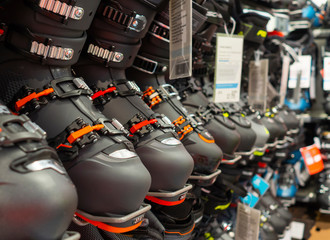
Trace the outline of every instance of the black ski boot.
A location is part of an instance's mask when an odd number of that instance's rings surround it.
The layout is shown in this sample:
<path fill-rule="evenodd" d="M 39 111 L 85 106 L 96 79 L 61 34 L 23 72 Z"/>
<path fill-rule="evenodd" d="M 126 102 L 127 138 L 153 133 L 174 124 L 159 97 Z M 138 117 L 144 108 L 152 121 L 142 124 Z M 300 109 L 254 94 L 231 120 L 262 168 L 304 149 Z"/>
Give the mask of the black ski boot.
<path fill-rule="evenodd" d="M 151 182 L 150 175 L 135 152 L 133 146 L 124 136 L 115 118 L 109 121 L 93 106 L 90 97 L 92 93 L 83 80 L 72 75 L 71 65 L 76 63 L 86 39 L 86 30 L 90 25 L 100 1 L 93 1 L 83 0 L 78 3 L 69 3 L 58 1 L 21 1 L 7 2 L 0 10 L 0 19 L 4 22 L 2 26 L 3 32 L 0 45 L 0 95 L 2 100 L 11 105 L 12 110 L 22 113 L 29 113 L 30 118 L 38 124 L 47 132 L 50 145 L 56 149 L 73 182 L 77 188 L 79 200 L 76 221 L 93 224 L 106 231 L 123 232 L 131 230 L 139 226 L 142 222 L 144 213 L 150 209 L 149 205 L 142 204 Z"/>
<path fill-rule="evenodd" d="M 146 199 L 157 204 L 168 206 L 178 205 L 184 201 L 186 192 L 192 187 L 185 184 L 193 169 L 193 162 L 191 157 L 178 139 L 173 126 L 167 117 L 153 112 L 141 99 L 141 93 L 135 82 L 127 80 L 125 74 L 125 69 L 131 65 L 140 46 L 140 40 L 146 33 L 154 16 L 164 2 L 163 0 L 157 3 L 133 1 L 128 2 L 122 1 L 102 1 L 97 11 L 96 16 L 88 33 L 89 37 L 84 50 L 84 57 L 73 69 L 84 77 L 88 85 L 94 89 L 95 93 L 92 97 L 95 105 L 110 119 L 115 117 L 124 125 L 119 127 L 127 132 L 127 136 L 134 144 L 136 151 L 151 174 L 152 183 Z M 115 18 L 121 14 L 123 18 Z"/>
<path fill-rule="evenodd" d="M 194 114 L 189 114 L 180 101 L 179 95 L 176 89 L 171 85 L 166 83 L 169 55 L 169 22 L 168 9 L 158 14 L 151 26 L 147 35 L 143 40 L 142 47 L 133 64 L 133 68 L 127 70 L 128 76 L 138 78 L 137 83 L 144 92 L 143 99 L 155 112 L 165 114 L 173 123 L 178 134 L 184 145 L 193 158 L 195 163 L 193 176 L 190 177 L 191 180 L 203 185 L 211 185 L 221 171 L 217 170 L 223 155 L 221 150 L 215 143 L 214 139 L 211 135 L 202 125 L 201 121 Z"/>
<path fill-rule="evenodd" d="M 75 240 L 79 239 L 79 235 L 68 233 L 65 238 L 64 233 L 72 219 L 77 206 L 77 195 L 76 190 L 59 160 L 55 151 L 47 145 L 46 138 L 46 133 L 37 125 L 31 122 L 26 115 L 16 116 L 11 114 L 7 107 L 0 103 L 0 150 L 1 154 L 0 167 L 0 239 L 12 240 L 21 239 L 49 240 L 68 239 L 68 234 Z"/>

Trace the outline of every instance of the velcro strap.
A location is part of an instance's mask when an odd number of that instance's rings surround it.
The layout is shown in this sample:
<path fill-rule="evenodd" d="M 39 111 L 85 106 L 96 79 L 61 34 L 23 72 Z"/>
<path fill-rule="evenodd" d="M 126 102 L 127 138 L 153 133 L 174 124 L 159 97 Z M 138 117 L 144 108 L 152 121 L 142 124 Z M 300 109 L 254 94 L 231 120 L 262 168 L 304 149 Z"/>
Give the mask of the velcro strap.
<path fill-rule="evenodd" d="M 138 14 L 134 11 L 127 9 L 122 6 L 117 2 L 113 1 L 109 0 L 111 1 L 102 1 L 99 8 L 100 9 L 99 14 L 100 15 L 106 20 L 106 22 L 117 25 L 117 27 L 122 27 L 125 31 L 130 30 L 138 32 L 141 32 L 145 27 L 147 23 L 147 18 L 143 15 Z"/>
<path fill-rule="evenodd" d="M 83 48 L 87 35 L 84 31 L 83 37 L 77 38 L 68 38 L 53 36 L 42 34 L 36 34 L 29 30 L 28 28 L 15 26 L 9 26 L 5 34 L 5 43 L 14 50 L 19 52 L 21 54 L 28 57 L 33 60 L 41 62 L 42 64 L 62 66 L 69 66 L 75 64 L 79 58 L 79 54 Z"/>
<path fill-rule="evenodd" d="M 139 55 L 137 55 L 135 59 L 132 67 L 146 73 L 151 74 L 163 74 L 167 71 L 168 67 L 167 65 L 156 61 L 146 57 Z"/>

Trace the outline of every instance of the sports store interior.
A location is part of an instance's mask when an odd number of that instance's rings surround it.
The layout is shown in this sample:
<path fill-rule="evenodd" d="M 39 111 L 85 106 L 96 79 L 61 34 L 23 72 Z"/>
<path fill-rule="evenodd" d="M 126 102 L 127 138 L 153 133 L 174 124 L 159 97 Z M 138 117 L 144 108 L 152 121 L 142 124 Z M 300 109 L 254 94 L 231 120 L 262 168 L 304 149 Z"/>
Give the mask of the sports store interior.
<path fill-rule="evenodd" d="M 278 240 L 330 240 L 330 2 L 325 0 L 88 0 L 0 0 L 0 240 Z"/>

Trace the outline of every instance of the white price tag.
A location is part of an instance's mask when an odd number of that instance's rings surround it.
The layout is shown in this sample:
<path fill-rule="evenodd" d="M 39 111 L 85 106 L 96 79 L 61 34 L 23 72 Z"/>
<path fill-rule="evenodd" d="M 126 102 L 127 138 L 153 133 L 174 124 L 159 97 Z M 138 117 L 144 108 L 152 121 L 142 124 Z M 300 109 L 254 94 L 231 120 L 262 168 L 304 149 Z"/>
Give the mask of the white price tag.
<path fill-rule="evenodd" d="M 237 219 L 235 235 L 235 240 L 258 240 L 259 233 L 260 219 L 260 214 L 261 214 L 260 210 L 255 209 L 248 207 L 248 206 L 241 203 L 238 203 L 237 214 Z"/>
<path fill-rule="evenodd" d="M 294 221 L 292 222 L 291 223 L 291 238 L 298 239 L 303 239 L 304 235 L 305 224 L 301 222 L 298 222 Z"/>
<path fill-rule="evenodd" d="M 188 0 L 170 0 L 169 15 L 170 13 L 170 50 L 169 79 L 175 79 L 189 77 L 192 75 L 192 1 Z"/>
<path fill-rule="evenodd" d="M 311 77 L 311 73 L 312 57 L 309 55 L 301 55 L 303 56 L 298 56 L 299 62 L 296 62 L 291 65 L 290 68 L 289 80 L 288 85 L 289 88 L 292 89 L 296 88 L 299 72 L 301 72 L 300 87 L 303 88 L 308 88 L 310 87 Z"/>
<path fill-rule="evenodd" d="M 330 91 L 330 57 L 324 57 L 324 73 L 323 86 L 323 90 L 328 91 Z"/>
<path fill-rule="evenodd" d="M 215 77 L 214 98 L 214 102 L 238 102 L 240 97 L 240 91 L 242 68 L 243 44 L 243 36 L 239 36 L 235 35 L 231 37 L 225 34 L 217 33 L 216 52 L 216 58 L 215 63 L 216 67 L 215 72 Z"/>
<path fill-rule="evenodd" d="M 283 57 L 282 66 L 281 87 L 280 85 L 280 104 L 283 105 L 284 105 L 286 95 L 287 91 L 287 86 L 289 73 L 290 61 L 290 57 L 286 55 L 286 56 Z"/>

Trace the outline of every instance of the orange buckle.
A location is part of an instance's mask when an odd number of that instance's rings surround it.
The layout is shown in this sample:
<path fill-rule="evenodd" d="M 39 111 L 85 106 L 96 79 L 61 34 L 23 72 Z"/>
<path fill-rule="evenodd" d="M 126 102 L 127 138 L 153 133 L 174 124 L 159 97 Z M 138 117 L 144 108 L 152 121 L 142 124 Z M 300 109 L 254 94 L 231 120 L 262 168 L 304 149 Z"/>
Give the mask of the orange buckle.
<path fill-rule="evenodd" d="M 116 87 L 111 87 L 103 91 L 101 90 L 95 93 L 91 96 L 92 100 L 94 100 L 99 97 L 102 96 L 103 96 L 108 93 L 110 93 L 116 90 Z"/>
<path fill-rule="evenodd" d="M 109 232 L 116 233 L 123 233 L 131 231 L 139 227 L 142 223 L 142 221 L 138 222 L 138 223 L 128 227 L 123 227 L 123 228 L 111 226 L 104 223 L 98 221 L 94 221 L 87 218 L 76 212 L 75 215 L 77 216 L 96 227 Z"/>
<path fill-rule="evenodd" d="M 161 102 L 162 102 L 162 99 L 158 95 L 150 99 L 149 103 L 147 103 L 150 108 L 151 108 Z M 151 85 L 147 90 L 143 92 L 142 100 L 143 100 L 147 97 L 149 96 L 150 97 L 154 92 L 155 94 L 155 91 Z"/>
<path fill-rule="evenodd" d="M 185 125 L 182 131 L 181 131 L 177 133 L 182 135 L 181 136 L 179 140 L 182 140 L 186 134 L 187 134 L 193 131 L 193 129 L 190 124 L 186 126 Z"/>
<path fill-rule="evenodd" d="M 130 132 L 133 134 L 137 131 L 143 127 L 147 125 L 156 123 L 157 121 L 157 119 L 152 119 L 150 120 L 146 120 L 134 125 L 130 128 Z"/>
<path fill-rule="evenodd" d="M 93 131 L 97 131 L 103 128 L 105 126 L 102 124 L 98 124 L 94 126 L 91 126 L 89 125 L 75 132 L 71 133 L 67 139 L 70 144 L 74 143 L 76 140 L 84 135 Z"/>
<path fill-rule="evenodd" d="M 39 99 L 40 97 L 49 95 L 50 94 L 54 92 L 54 89 L 52 88 L 48 88 L 39 93 L 36 93 L 34 92 L 27 96 L 22 99 L 21 99 L 15 103 L 15 109 L 17 112 L 21 110 L 23 106 L 29 102 L 30 101 L 34 99 L 40 100 Z"/>
<path fill-rule="evenodd" d="M 184 116 L 180 116 L 180 117 L 172 122 L 175 126 L 176 126 L 183 124 L 186 120 L 182 117 Z"/>

